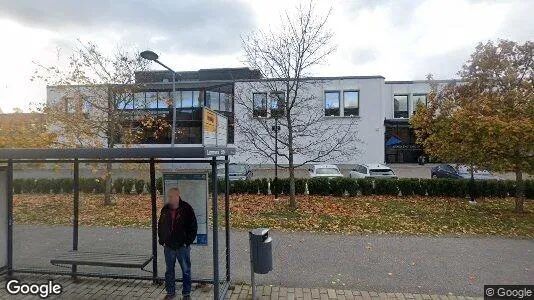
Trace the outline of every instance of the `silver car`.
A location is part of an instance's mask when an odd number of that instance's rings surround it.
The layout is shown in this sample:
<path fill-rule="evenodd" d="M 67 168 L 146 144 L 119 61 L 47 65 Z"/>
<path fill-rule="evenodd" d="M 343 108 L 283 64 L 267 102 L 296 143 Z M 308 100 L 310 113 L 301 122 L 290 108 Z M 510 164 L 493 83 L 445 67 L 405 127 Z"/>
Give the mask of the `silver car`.
<path fill-rule="evenodd" d="M 398 178 L 394 172 L 391 168 L 381 164 L 361 164 L 356 166 L 350 171 L 349 176 L 351 178 Z"/>

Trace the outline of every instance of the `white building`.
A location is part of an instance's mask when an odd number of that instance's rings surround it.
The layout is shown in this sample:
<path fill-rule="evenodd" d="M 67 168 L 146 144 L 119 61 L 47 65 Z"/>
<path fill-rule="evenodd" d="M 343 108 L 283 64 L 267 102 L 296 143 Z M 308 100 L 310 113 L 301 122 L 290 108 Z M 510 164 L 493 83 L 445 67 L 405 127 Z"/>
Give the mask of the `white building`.
<path fill-rule="evenodd" d="M 343 127 L 348 125 L 352 132 L 351 141 L 343 146 L 358 150 L 357 154 L 345 156 L 339 154 L 329 162 L 346 164 L 384 162 L 391 163 L 416 162 L 423 151 L 415 142 L 412 130 L 409 128 L 408 119 L 413 113 L 418 102 L 426 103 L 426 96 L 431 89 L 429 81 L 387 81 L 381 76 L 344 76 L 306 78 L 306 87 L 299 96 L 305 103 L 295 110 L 300 117 L 320 116 L 321 124 L 314 125 L 324 136 L 344 132 Z M 200 106 L 207 106 L 228 116 L 229 122 L 228 143 L 238 148 L 237 155 L 231 159 L 235 162 L 245 162 L 251 164 L 267 164 L 272 163 L 265 157 L 251 151 L 244 150 L 247 141 L 245 131 L 257 126 L 257 133 L 261 134 L 264 125 L 270 123 L 272 109 L 277 107 L 273 96 L 286 90 L 281 82 L 274 79 L 262 79 L 257 71 L 246 68 L 235 69 L 207 69 L 191 72 L 180 72 L 182 79 L 177 84 L 177 93 L 172 95 L 171 74 L 162 71 L 140 72 L 136 75 L 136 79 L 141 85 L 131 96 L 132 101 L 119 109 L 125 112 L 142 110 L 155 114 L 161 113 L 170 116 L 171 109 L 163 100 L 173 96 L 178 112 L 177 132 L 176 141 L 181 144 L 200 144 L 202 140 Z M 52 105 L 62 100 L 61 87 L 48 87 L 48 104 Z M 170 143 L 170 133 L 156 140 L 148 137 L 139 141 L 140 144 L 153 146 Z M 294 158 L 297 163 L 311 159 L 307 154 L 301 154 Z M 302 138 L 301 145 L 313 145 L 313 141 Z M 270 139 L 267 149 L 273 148 L 274 139 Z M 279 160 L 284 163 L 283 156 Z M 284 134 L 281 128 L 280 135 Z M 438 81 L 444 83 L 450 81 Z"/>

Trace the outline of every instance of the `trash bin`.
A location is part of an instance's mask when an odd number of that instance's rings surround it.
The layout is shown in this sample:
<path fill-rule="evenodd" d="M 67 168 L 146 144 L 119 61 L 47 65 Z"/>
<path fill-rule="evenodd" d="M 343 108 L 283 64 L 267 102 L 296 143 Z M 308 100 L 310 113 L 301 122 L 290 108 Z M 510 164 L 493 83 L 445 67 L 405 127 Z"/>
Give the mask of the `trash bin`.
<path fill-rule="evenodd" d="M 257 228 L 249 231 L 249 236 L 252 268 L 254 273 L 262 274 L 266 274 L 272 270 L 272 240 L 269 236 L 269 228 Z"/>

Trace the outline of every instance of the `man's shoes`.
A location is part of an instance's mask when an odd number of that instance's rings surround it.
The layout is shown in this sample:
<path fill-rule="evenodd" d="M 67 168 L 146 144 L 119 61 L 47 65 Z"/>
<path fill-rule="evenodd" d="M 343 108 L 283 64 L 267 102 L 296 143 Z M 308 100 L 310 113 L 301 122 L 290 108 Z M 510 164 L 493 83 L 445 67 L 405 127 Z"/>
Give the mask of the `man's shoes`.
<path fill-rule="evenodd" d="M 175 294 L 169 295 L 168 293 L 164 298 L 164 300 L 168 300 L 175 299 Z"/>
<path fill-rule="evenodd" d="M 186 300 L 191 300 L 192 299 L 190 295 L 190 294 L 186 295 L 183 295 L 183 298 L 181 299 Z"/>

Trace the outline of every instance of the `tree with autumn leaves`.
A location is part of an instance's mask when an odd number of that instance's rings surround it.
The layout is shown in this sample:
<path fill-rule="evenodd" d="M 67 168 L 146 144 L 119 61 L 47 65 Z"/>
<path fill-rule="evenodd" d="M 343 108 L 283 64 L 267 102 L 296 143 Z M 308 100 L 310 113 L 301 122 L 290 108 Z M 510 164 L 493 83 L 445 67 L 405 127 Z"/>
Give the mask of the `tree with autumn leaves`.
<path fill-rule="evenodd" d="M 38 113 L 24 113 L 17 109 L 14 113 L 6 114 L 0 114 L 0 148 L 46 148 L 55 144 L 57 140 L 57 135 L 50 131 L 48 129 L 43 115 Z"/>
<path fill-rule="evenodd" d="M 39 64 L 33 79 L 44 81 L 49 88 L 48 93 L 49 102 L 42 108 L 42 112 L 50 129 L 54 132 L 59 133 L 58 146 L 70 148 L 88 147 L 93 148 L 113 148 L 119 145 L 123 146 L 137 142 L 148 131 L 157 136 L 169 128 L 166 117 L 149 115 L 146 111 L 134 109 L 134 93 L 144 87 L 135 81 L 135 72 L 148 70 L 148 61 L 141 58 L 135 49 L 127 49 L 118 47 L 114 52 L 104 52 L 95 43 L 78 41 L 78 45 L 74 48 L 71 56 L 61 57 L 56 64 L 47 66 Z M 106 170 L 104 174 L 106 189 L 104 200 L 105 204 L 111 204 L 111 177 L 112 167 L 111 163 L 106 163 Z"/>
<path fill-rule="evenodd" d="M 426 107 L 419 107 L 410 121 L 414 128 L 417 140 L 431 157 L 444 161 L 452 161 L 472 166 L 506 172 L 514 172 L 516 179 L 515 212 L 523 212 L 524 194 L 524 186 L 523 175 L 534 171 L 534 42 L 529 41 L 522 44 L 500 39 L 497 43 L 489 42 L 479 44 L 470 58 L 459 72 L 460 80 L 443 86 L 433 85 Z"/>

